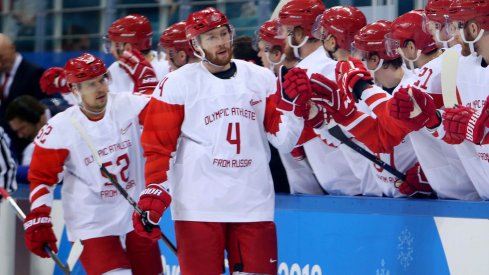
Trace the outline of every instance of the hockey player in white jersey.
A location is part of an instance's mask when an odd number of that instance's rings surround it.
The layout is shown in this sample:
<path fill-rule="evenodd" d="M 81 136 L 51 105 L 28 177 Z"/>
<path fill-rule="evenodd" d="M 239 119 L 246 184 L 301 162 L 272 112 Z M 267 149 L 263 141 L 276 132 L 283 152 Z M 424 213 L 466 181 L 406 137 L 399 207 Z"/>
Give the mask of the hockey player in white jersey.
<path fill-rule="evenodd" d="M 277 19 L 264 22 L 256 34 L 256 39 L 258 50 L 258 55 L 261 59 L 265 67 L 270 69 L 277 75 L 281 65 L 287 68 L 291 68 L 295 66 L 299 60 L 292 56 L 287 57 L 285 53 L 285 43 L 284 39 L 277 38 L 279 27 L 279 23 Z M 279 152 L 279 155 L 286 172 L 291 194 L 324 194 L 323 190 L 319 184 L 305 156 L 304 149 L 301 145 L 295 148 L 290 152 Z"/>
<path fill-rule="evenodd" d="M 53 117 L 39 132 L 35 140 L 35 147 L 29 171 L 31 212 L 27 216 L 24 223 L 26 245 L 30 251 L 41 257 L 49 257 L 43 248 L 47 244 L 56 252 L 56 239 L 52 227 L 50 214 L 54 188 L 63 174 L 62 199 L 64 216 L 69 241 L 81 240 L 83 247 L 80 260 L 87 274 L 161 274 L 162 264 L 158 244 L 140 236 L 134 232 L 131 221 L 133 211 L 132 207 L 101 171 L 88 145 L 75 125 L 79 125 L 89 137 L 103 164 L 130 196 L 136 198 L 144 187 L 144 182 L 142 149 L 139 142 L 141 128 L 140 126 L 149 98 L 134 95 L 130 93 L 109 93 L 108 83 L 110 79 L 105 64 L 95 56 L 86 53 L 78 57 L 69 60 L 64 67 L 67 80 L 73 93 L 79 98 L 79 105 L 73 106 Z"/>
<path fill-rule="evenodd" d="M 170 65 L 170 71 L 173 71 L 185 65 L 185 64 L 197 62 L 199 60 L 193 53 L 193 51 L 188 42 L 185 35 L 185 29 L 186 25 L 185 20 L 174 24 L 167 28 L 161 35 L 159 41 L 159 47 L 160 51 L 164 52 L 165 59 Z"/>
<path fill-rule="evenodd" d="M 302 128 L 290 124 L 302 125 L 303 121 L 292 112 L 277 110 L 276 106 L 283 101 L 294 107 L 277 89 L 276 79 L 271 71 L 246 61 L 231 59 L 233 30 L 226 16 L 214 8 L 208 8 L 190 14 L 187 20 L 186 34 L 195 52 L 203 60 L 198 63 L 189 64 L 171 73 L 158 85 L 149 104 L 141 141 L 146 159 L 145 174 L 147 187 L 141 196 L 138 204 L 141 209 L 148 212 L 150 222 L 157 223 L 171 200 L 178 250 L 178 258 L 182 274 L 222 274 L 225 249 L 227 253 L 231 272 L 277 274 L 277 241 L 274 220 L 274 194 L 272 177 L 268 165 L 270 155 L 268 141 L 280 150 L 290 151 L 298 141 Z M 152 239 L 158 239 L 158 232 L 145 232 L 140 216 L 135 212 L 133 219 L 136 232 Z M 173 155 L 175 159 L 169 175 L 168 168 Z M 299 129 L 295 133 L 288 129 Z"/>
<path fill-rule="evenodd" d="M 358 9 L 352 6 L 336 6 L 325 10 L 323 14 L 317 17 L 312 30 L 313 36 L 321 41 L 324 52 L 328 57 L 338 61 L 345 61 L 349 59 L 351 47 L 355 34 L 363 27 L 367 24 L 365 15 Z M 377 186 L 371 175 L 369 168 L 371 161 L 349 147 L 340 144 L 339 148 L 343 153 L 346 160 L 352 170 L 360 181 L 359 185 L 355 188 L 360 188 L 360 193 L 364 195 L 381 196 L 382 192 Z M 355 106 L 366 113 L 370 113 L 368 106 L 361 102 Z M 327 133 L 329 126 L 320 125 L 319 129 L 314 130 L 321 134 Z M 322 78 L 322 74 L 313 73 L 310 79 L 314 79 L 318 76 Z M 356 144 L 366 150 L 365 145 L 355 139 Z M 325 120 L 331 119 L 331 116 L 327 116 Z M 372 129 L 370 125 L 365 127 Z M 343 132 L 348 133 L 345 128 Z M 314 81 L 310 81 L 313 86 Z"/>
<path fill-rule="evenodd" d="M 138 67 L 140 63 L 144 61 L 148 62 L 154 71 L 159 82 L 169 71 L 169 65 L 165 58 L 159 58 L 156 52 L 151 50 L 153 32 L 150 21 L 144 15 L 136 14 L 130 14 L 113 22 L 110 26 L 108 30 L 105 42 L 105 49 L 112 54 L 116 61 L 109 66 L 109 71 L 113 80 L 109 86 L 110 92 L 131 92 L 137 94 L 143 94 L 148 90 L 144 87 L 153 85 L 152 83 L 145 85 L 148 81 L 153 82 L 150 76 L 145 75 L 146 70 L 135 70 L 134 67 Z M 135 84 L 136 80 L 140 82 Z M 141 89 L 137 91 L 136 87 Z"/>
<path fill-rule="evenodd" d="M 309 77 L 312 73 L 320 73 L 334 80 L 334 71 L 336 64 L 326 53 L 320 40 L 313 36 L 312 31 L 316 18 L 326 10 L 322 1 L 314 0 L 292 0 L 283 6 L 279 13 L 279 21 L 281 25 L 280 33 L 286 44 L 286 50 L 302 60 L 284 76 L 299 80 L 290 82 L 284 84 L 285 88 L 297 86 L 297 93 L 303 92 L 300 83 L 300 78 L 305 71 Z M 313 130 L 316 122 L 317 115 L 312 114 L 311 118 L 306 117 L 304 131 L 299 142 L 303 147 L 308 161 L 322 188 L 332 195 L 358 195 L 363 194 L 359 179 L 348 165 L 346 158 L 338 147 L 344 145 L 326 131 L 320 135 Z"/>
<path fill-rule="evenodd" d="M 361 64 L 361 62 L 354 59 L 347 61 L 342 61 L 337 64 L 337 79 L 339 88 L 325 79 L 317 78 L 313 75 L 312 81 L 317 80 L 322 86 L 323 93 L 327 93 L 328 88 L 333 91 L 331 99 L 333 102 L 331 106 L 325 105 L 337 122 L 342 124 L 353 134 L 365 131 L 367 114 L 358 115 L 358 111 L 353 107 L 342 109 L 347 105 L 352 105 L 354 101 L 361 100 L 371 108 L 374 117 L 386 118 L 386 102 L 390 96 L 383 90 L 371 85 L 368 78 L 369 74 Z M 390 56 L 386 54 L 384 44 L 385 35 L 390 31 L 391 22 L 380 20 L 364 27 L 355 35 L 354 40 L 356 51 L 366 62 L 369 69 L 374 73 L 377 85 L 392 90 L 400 87 L 404 84 L 409 83 L 412 73 L 402 68 L 402 60 L 398 54 Z M 415 194 L 419 192 L 430 192 L 432 188 L 418 188 L 422 185 L 418 180 L 413 183 L 412 178 L 418 178 L 416 173 L 421 172 L 416 162 L 416 158 L 409 141 L 404 140 L 396 145 L 388 148 L 387 152 L 377 151 L 378 157 L 399 171 L 408 175 L 406 180 L 398 190 L 395 184 L 399 179 L 382 168 L 372 163 L 370 169 L 379 187 L 386 196 L 392 196 L 396 197 Z M 376 140 L 380 141 L 384 137 L 379 137 L 375 131 L 370 131 L 365 135 L 357 136 L 363 143 L 370 145 Z M 365 84 L 363 88 L 358 87 L 362 80 Z M 412 173 L 416 177 L 410 177 Z"/>
<path fill-rule="evenodd" d="M 272 70 L 277 75 L 281 65 L 290 68 L 294 67 L 299 61 L 295 56 L 285 54 L 285 43 L 284 39 L 280 38 L 278 33 L 280 26 L 278 19 L 272 19 L 264 22 L 257 31 L 255 35 L 255 41 L 256 45 L 254 45 L 262 62 L 263 66 Z"/>
<path fill-rule="evenodd" d="M 447 31 L 446 16 L 441 15 L 449 8 L 449 1 L 429 1 L 426 6 L 428 12 L 426 16 L 419 11 L 412 11 L 403 15 L 396 19 L 386 40 L 387 51 L 403 53 L 405 59 L 411 59 L 410 63 L 419 69 L 417 76 L 411 85 L 420 89 L 410 91 L 415 94 L 422 92 L 429 94 L 435 103 L 433 107 L 440 108 L 444 105 L 442 94 L 441 79 L 441 64 L 444 57 L 442 49 L 435 48 L 432 38 L 441 40 L 438 46 L 451 45 L 457 41 L 451 32 Z M 439 198 L 472 200 L 480 198 L 464 168 L 454 147 L 441 140 L 434 138 L 424 124 L 423 113 L 419 116 L 411 118 L 407 126 L 416 132 L 410 134 L 411 141 L 421 166 L 430 184 L 436 192 Z M 401 89 L 389 102 L 390 114 L 397 119 L 403 120 L 409 116 L 410 112 L 403 107 L 404 103 L 411 103 L 412 101 L 407 89 Z M 424 98 L 425 94 L 419 94 L 418 100 Z M 438 119 L 431 126 L 439 124 Z"/>
<path fill-rule="evenodd" d="M 489 54 L 487 50 L 489 46 L 489 37 L 485 30 L 489 28 L 489 1 L 476 1 L 458 0 L 451 2 L 449 11 L 447 15 L 457 29 L 469 55 L 459 59 L 457 75 L 457 86 L 460 104 L 454 108 L 445 108 L 442 117 L 443 121 L 442 127 L 438 127 L 436 134 L 448 142 L 454 144 L 460 144 L 456 148 L 467 172 L 479 194 L 481 198 L 485 200 L 489 198 L 489 188 L 487 184 L 487 180 L 489 173 L 489 164 L 488 160 L 489 150 L 486 134 L 487 130 L 488 106 L 487 101 L 489 82 L 489 71 L 487 67 L 489 60 Z"/>

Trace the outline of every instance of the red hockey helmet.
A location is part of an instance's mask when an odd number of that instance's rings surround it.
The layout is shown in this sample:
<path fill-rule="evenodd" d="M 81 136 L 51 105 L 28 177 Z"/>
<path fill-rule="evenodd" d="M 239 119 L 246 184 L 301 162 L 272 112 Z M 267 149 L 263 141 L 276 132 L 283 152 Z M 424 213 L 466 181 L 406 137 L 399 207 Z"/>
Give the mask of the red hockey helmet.
<path fill-rule="evenodd" d="M 445 23 L 445 18 L 448 14 L 451 1 L 453 0 L 428 0 L 427 4 L 425 6 L 425 14 L 428 19 L 442 24 Z"/>
<path fill-rule="evenodd" d="M 185 21 L 181 21 L 170 26 L 161 34 L 160 39 L 160 47 L 167 49 L 174 49 L 178 51 L 184 51 L 188 55 L 193 55 L 193 51 L 186 37 L 185 33 L 186 23 Z"/>
<path fill-rule="evenodd" d="M 413 41 L 417 49 L 421 50 L 422 53 L 426 54 L 438 48 L 431 35 L 423 31 L 423 12 L 420 10 L 413 10 L 400 16 L 392 22 L 390 32 L 386 36 L 386 51 L 388 55 L 396 55 L 398 47 L 403 47 L 406 41 Z"/>
<path fill-rule="evenodd" d="M 187 40 L 190 40 L 206 32 L 219 27 L 226 25 L 230 28 L 229 22 L 226 16 L 218 10 L 212 7 L 208 7 L 200 11 L 194 12 L 189 15 L 186 21 L 187 24 L 185 29 Z"/>
<path fill-rule="evenodd" d="M 322 1 L 318 0 L 292 0 L 286 4 L 282 7 L 279 13 L 279 21 L 281 25 L 290 26 L 292 27 L 299 26 L 303 28 L 306 36 L 313 37 L 312 32 L 312 28 L 315 22 L 317 17 L 323 13 L 326 8 Z"/>
<path fill-rule="evenodd" d="M 362 11 L 355 7 L 351 6 L 337 6 L 325 10 L 323 14 L 316 20 L 317 30 L 313 30 L 315 37 L 319 39 L 324 39 L 329 35 L 334 36 L 339 47 L 343 49 L 349 50 L 354 39 L 354 35 L 367 24 L 366 18 Z"/>
<path fill-rule="evenodd" d="M 65 65 L 64 68 L 67 82 L 71 84 L 79 83 L 85 81 L 89 80 L 104 74 L 107 73 L 107 69 L 105 63 L 101 60 L 93 55 L 88 53 L 84 53 L 84 54 L 78 57 L 70 59 Z"/>
<path fill-rule="evenodd" d="M 261 27 L 259 29 L 257 33 L 259 39 L 264 41 L 271 45 L 272 47 L 275 46 L 279 46 L 283 49 L 285 47 L 285 43 L 283 39 L 277 38 L 278 37 L 278 33 L 279 23 L 277 19 L 273 20 L 269 20 L 263 23 Z"/>
<path fill-rule="evenodd" d="M 489 30 L 489 0 L 453 0 L 450 5 L 449 16 L 451 20 L 459 21 L 464 23 L 470 20 L 475 20 L 479 25 L 482 28 Z"/>
<path fill-rule="evenodd" d="M 354 37 L 354 48 L 365 52 L 369 55 L 374 52 L 378 54 L 381 59 L 388 60 L 393 60 L 399 57 L 399 55 L 389 56 L 387 55 L 385 47 L 385 36 L 390 30 L 392 22 L 385 20 L 380 20 L 373 23 L 367 25 L 361 29 L 359 31 Z"/>
<path fill-rule="evenodd" d="M 108 37 L 110 41 L 126 43 L 129 43 L 138 49 L 142 51 L 147 50 L 151 48 L 153 31 L 150 22 L 144 15 L 136 14 L 131 14 L 117 20 L 112 23 L 108 30 Z"/>

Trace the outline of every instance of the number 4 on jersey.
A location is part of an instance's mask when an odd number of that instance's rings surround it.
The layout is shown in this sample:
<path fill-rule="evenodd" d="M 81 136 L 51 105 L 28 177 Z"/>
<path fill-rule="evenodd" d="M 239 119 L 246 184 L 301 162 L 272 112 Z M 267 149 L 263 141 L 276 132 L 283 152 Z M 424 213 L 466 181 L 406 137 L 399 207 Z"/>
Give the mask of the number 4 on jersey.
<path fill-rule="evenodd" d="M 237 123 L 229 123 L 228 126 L 227 137 L 226 139 L 230 144 L 235 145 L 236 145 L 236 154 L 240 154 L 240 126 L 239 122 L 235 122 Z M 233 124 L 235 129 L 234 131 L 235 133 L 233 136 Z M 233 137 L 234 135 L 234 139 Z"/>

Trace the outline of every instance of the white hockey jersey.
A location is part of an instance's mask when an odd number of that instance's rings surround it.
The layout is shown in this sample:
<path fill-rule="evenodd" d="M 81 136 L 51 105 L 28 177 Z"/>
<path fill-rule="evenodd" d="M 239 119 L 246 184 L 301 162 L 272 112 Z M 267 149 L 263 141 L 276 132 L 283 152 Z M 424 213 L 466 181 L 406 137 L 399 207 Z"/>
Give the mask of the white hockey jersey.
<path fill-rule="evenodd" d="M 468 175 L 460 158 L 456 151 L 456 147 L 441 140 L 435 138 L 425 129 L 410 134 L 412 144 L 419 162 L 431 186 L 436 192 L 438 197 L 444 199 L 451 199 L 474 200 L 480 199 L 478 194 Z M 441 66 L 443 54 L 423 66 L 419 71 L 417 78 L 413 83 L 413 85 L 428 93 L 433 97 L 439 109 L 443 106 L 441 79 Z M 462 47 L 458 46 L 456 50 L 460 51 Z"/>
<path fill-rule="evenodd" d="M 144 188 L 144 184 L 142 148 L 140 144 L 140 128 L 139 115 L 149 100 L 147 97 L 136 96 L 129 93 L 121 94 L 109 94 L 108 102 L 104 117 L 97 121 L 90 120 L 83 114 L 78 106 L 73 106 L 53 117 L 40 131 L 35 140 L 35 147 L 29 173 L 29 180 L 31 184 L 31 192 L 30 197 L 32 209 L 44 204 L 51 206 L 54 186 L 60 179 L 59 177 L 64 170 L 64 176 L 62 190 L 62 202 L 69 240 L 84 239 L 113 235 L 122 235 L 132 230 L 132 224 L 131 217 L 134 209 L 119 193 L 109 180 L 103 176 L 86 143 L 82 138 L 78 130 L 72 124 L 71 119 L 78 121 L 89 135 L 102 162 L 109 172 L 114 175 L 119 182 L 132 198 L 137 199 L 140 193 Z"/>
<path fill-rule="evenodd" d="M 319 136 L 306 141 L 303 145 L 309 163 L 317 179 L 324 190 L 333 195 L 359 195 L 364 193 L 360 184 L 360 179 L 356 177 L 349 165 L 344 152 L 337 147 L 346 146 L 326 131 L 321 131 Z M 331 80 L 335 80 L 335 74 L 336 62 L 328 57 L 322 45 L 296 65 L 296 66 L 307 70 L 307 74 L 309 77 L 314 73 L 319 73 Z"/>
<path fill-rule="evenodd" d="M 457 74 L 457 86 L 462 103 L 462 105 L 473 108 L 480 111 L 482 108 L 489 93 L 489 68 L 481 66 L 482 57 L 471 55 L 466 57 L 461 57 L 459 61 L 459 66 Z M 489 176 L 489 145 L 476 145 L 466 141 L 460 145 L 455 146 L 456 150 L 460 157 L 467 173 L 481 198 L 485 200 L 489 200 L 489 186 L 488 182 Z"/>
<path fill-rule="evenodd" d="M 417 158 L 411 144 L 409 136 L 406 136 L 402 142 L 394 147 L 392 153 L 381 153 L 376 155 L 383 161 L 399 171 L 404 173 L 417 162 Z M 371 163 L 370 169 L 373 174 L 376 181 L 383 193 L 385 195 L 389 197 L 401 197 L 406 195 L 400 193 L 398 188 L 396 188 L 394 183 L 399 179 L 383 168 Z M 393 91 L 395 94 L 400 88 L 411 84 L 415 76 L 413 72 L 410 70 L 403 68 L 404 74 L 400 82 Z"/>
<path fill-rule="evenodd" d="M 239 222 L 272 221 L 274 216 L 274 188 L 269 166 L 270 154 L 268 141 L 279 150 L 289 152 L 298 141 L 303 121 L 290 112 L 281 113 L 275 109 L 275 103 L 272 96 L 276 91 L 276 79 L 271 71 L 248 62 L 232 59 L 237 68 L 235 75 L 228 79 L 222 79 L 211 74 L 201 62 L 188 64 L 171 73 L 158 85 L 149 104 L 142 137 L 142 142 L 146 158 L 146 184 L 155 183 L 165 183 L 170 178 L 169 187 L 172 198 L 172 217 L 176 220 L 218 222 Z M 173 154 L 175 159 L 169 174 L 167 174 Z M 298 129 L 295 133 L 288 129 Z"/>

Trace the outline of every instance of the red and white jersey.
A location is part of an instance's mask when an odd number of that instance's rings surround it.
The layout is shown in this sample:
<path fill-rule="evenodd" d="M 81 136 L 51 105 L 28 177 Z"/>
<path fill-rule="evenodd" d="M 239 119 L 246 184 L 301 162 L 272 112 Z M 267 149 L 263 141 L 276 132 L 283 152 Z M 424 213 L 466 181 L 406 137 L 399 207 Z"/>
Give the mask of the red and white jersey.
<path fill-rule="evenodd" d="M 356 177 L 349 165 L 345 155 L 339 147 L 347 147 L 325 130 L 320 130 L 315 137 L 306 141 L 303 145 L 309 163 L 316 177 L 323 189 L 332 195 L 357 195 L 362 194 L 362 188 L 360 184 L 360 179 Z M 335 81 L 335 70 L 337 62 L 329 58 L 322 45 L 295 66 L 308 70 L 306 74 L 310 77 L 313 73 L 319 73 L 331 80 Z"/>
<path fill-rule="evenodd" d="M 73 106 L 53 117 L 39 132 L 35 140 L 35 147 L 28 177 L 31 184 L 30 200 L 32 209 L 44 204 L 51 207 L 53 196 L 52 192 L 56 183 L 60 181 L 63 172 L 62 202 L 69 240 L 84 239 L 113 235 L 122 235 L 133 230 L 131 219 L 133 208 L 101 172 L 99 166 L 94 159 L 88 146 L 72 123 L 72 119 L 77 120 L 90 136 L 94 146 L 102 162 L 107 169 L 127 191 L 132 198 L 137 199 L 140 193 L 144 188 L 144 183 L 142 148 L 140 144 L 140 114 L 150 100 L 146 97 L 141 97 L 130 94 L 109 94 L 108 102 L 104 118 L 96 121 L 89 120 L 81 111 L 79 106 Z"/>
<path fill-rule="evenodd" d="M 411 144 L 409 136 L 406 136 L 399 144 L 393 147 L 393 151 L 390 153 L 382 153 L 376 155 L 383 161 L 399 171 L 404 173 L 417 162 L 416 156 Z M 400 197 L 404 196 L 394 184 L 399 179 L 383 168 L 372 163 L 370 167 L 376 181 L 383 193 L 385 195 L 389 197 Z M 393 93 L 397 92 L 400 87 L 404 87 L 411 84 L 415 76 L 412 70 L 404 69 L 404 74 L 400 82 L 396 87 Z M 376 108 L 385 108 L 381 106 L 385 103 L 378 105 L 374 102 L 369 101 L 366 97 L 365 102 L 373 104 L 372 111 L 376 113 Z"/>
<path fill-rule="evenodd" d="M 114 61 L 109 67 L 108 70 L 110 74 L 112 80 L 109 86 L 109 90 L 114 93 L 119 92 L 128 92 L 133 93 L 134 83 L 130 76 L 119 65 L 118 61 Z M 158 59 L 156 52 L 152 51 L 153 57 L 152 61 L 150 62 L 155 72 L 157 79 L 160 81 L 169 73 L 170 67 L 167 61 L 163 59 Z"/>
<path fill-rule="evenodd" d="M 462 106 L 471 107 L 481 112 L 481 110 L 489 93 L 489 68 L 481 66 L 482 57 L 471 55 L 469 56 L 460 58 L 457 76 L 457 86 L 461 100 Z M 489 186 L 488 182 L 489 174 L 489 145 L 475 145 L 466 141 L 462 144 L 455 147 L 468 174 L 479 194 L 481 198 L 485 200 L 489 199 Z"/>
<path fill-rule="evenodd" d="M 478 200 L 479 196 L 466 171 L 456 150 L 457 147 L 435 138 L 425 129 L 410 134 L 411 141 L 417 157 L 430 185 L 436 192 L 438 197 L 444 199 Z M 441 67 L 443 54 L 438 57 L 425 64 L 419 71 L 417 78 L 412 84 L 430 94 L 433 98 L 437 107 L 441 108 L 443 105 L 441 82 Z M 459 44 L 456 50 L 460 51 L 461 48 Z"/>
<path fill-rule="evenodd" d="M 159 83 L 148 106 L 142 137 L 142 143 L 146 160 L 145 172 L 146 184 L 155 183 L 165 183 L 171 177 L 168 185 L 172 199 L 172 217 L 176 220 L 216 222 L 242 222 L 271 221 L 274 217 L 274 186 L 269 166 L 270 154 L 268 141 L 282 152 L 290 152 L 297 142 L 301 133 L 303 121 L 290 112 L 281 112 L 276 109 L 276 103 L 274 95 L 276 91 L 276 78 L 270 70 L 245 61 L 232 59 L 236 67 L 236 74 L 228 79 L 222 79 L 211 74 L 201 62 L 188 64 L 169 74 Z M 169 174 L 170 159 L 174 156 L 174 162 Z M 298 129 L 295 133 L 290 129 Z"/>

